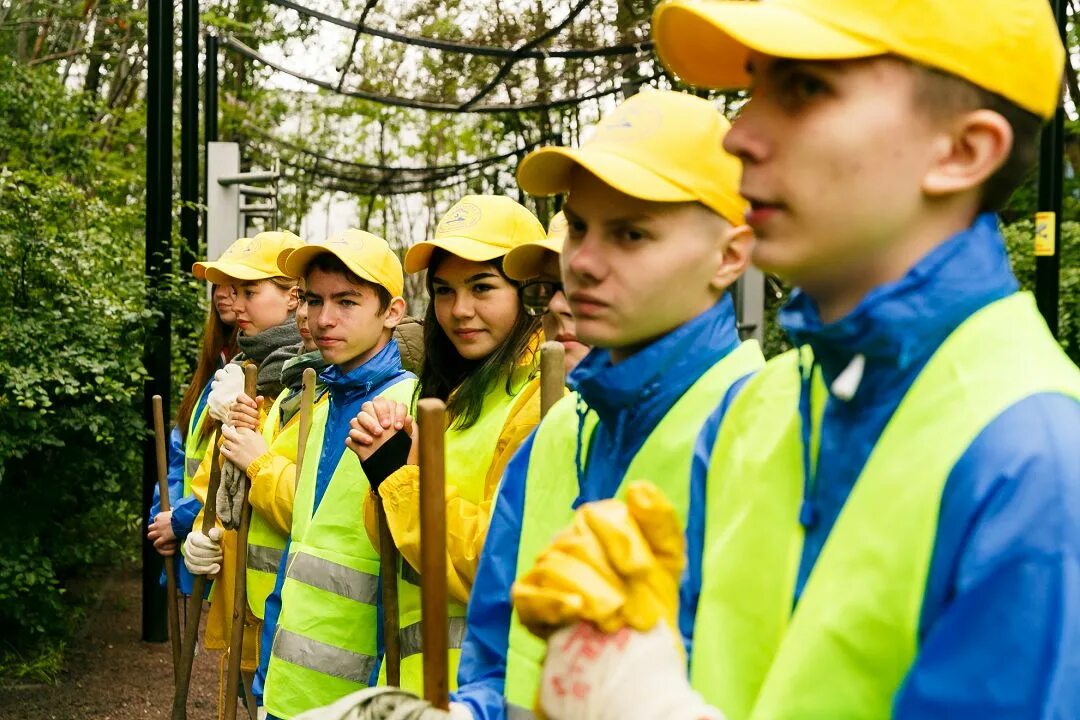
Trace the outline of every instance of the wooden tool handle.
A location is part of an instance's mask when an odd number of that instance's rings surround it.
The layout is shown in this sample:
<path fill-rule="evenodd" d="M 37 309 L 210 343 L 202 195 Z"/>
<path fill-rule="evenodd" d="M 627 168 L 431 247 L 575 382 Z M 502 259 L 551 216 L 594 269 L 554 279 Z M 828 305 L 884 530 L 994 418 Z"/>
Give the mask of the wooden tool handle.
<path fill-rule="evenodd" d="M 315 369 L 308 368 L 303 371 L 299 415 L 298 444 L 296 456 L 296 482 L 299 482 L 301 469 L 312 422 L 314 408 L 316 376 Z"/>
<path fill-rule="evenodd" d="M 178 675 L 181 661 L 181 638 L 177 590 L 176 561 L 175 554 L 164 557 L 166 581 L 166 601 L 170 641 L 173 660 L 174 684 Z M 169 512 L 171 508 L 169 497 L 166 447 L 162 397 L 155 394 L 152 398 L 152 407 L 155 435 L 157 470 L 161 512 Z"/>
<path fill-rule="evenodd" d="M 240 524 L 237 533 L 234 576 L 234 593 L 231 632 L 225 687 L 229 689 L 236 688 L 241 679 L 240 669 L 243 650 L 244 631 L 247 614 L 246 562 L 247 556 L 248 536 L 252 511 L 248 498 L 250 491 L 250 483 L 245 474 Z M 253 399 L 256 398 L 258 367 L 255 363 L 246 363 L 243 368 L 245 381 L 244 394 Z M 224 720 L 235 720 L 238 698 L 234 691 L 228 690 L 223 695 L 223 712 Z"/>
<path fill-rule="evenodd" d="M 554 404 L 565 394 L 565 347 L 559 342 L 548 341 L 543 343 L 541 347 L 540 377 L 541 407 L 540 413 L 542 419 Z"/>
<path fill-rule="evenodd" d="M 400 556 L 390 529 L 381 497 L 373 491 L 372 496 L 377 518 L 379 537 L 381 596 L 383 606 L 384 626 L 384 644 L 386 663 L 387 686 L 400 687 L 400 667 L 401 663 L 399 601 L 397 582 L 397 570 Z"/>
<path fill-rule="evenodd" d="M 421 535 L 421 599 L 424 697 L 433 707 L 445 710 L 449 707 L 448 657 L 449 646 L 448 598 L 446 556 L 445 471 L 444 433 L 446 428 L 444 403 L 437 399 L 426 398 L 419 401 L 417 414 L 419 425 L 419 467 Z"/>

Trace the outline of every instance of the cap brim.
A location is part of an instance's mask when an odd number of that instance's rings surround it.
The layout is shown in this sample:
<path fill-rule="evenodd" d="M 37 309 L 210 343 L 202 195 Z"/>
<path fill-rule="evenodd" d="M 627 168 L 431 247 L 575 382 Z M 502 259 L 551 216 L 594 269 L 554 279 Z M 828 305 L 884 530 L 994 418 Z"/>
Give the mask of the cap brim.
<path fill-rule="evenodd" d="M 302 278 L 308 265 L 316 256 L 326 253 L 334 254 L 353 274 L 360 278 L 385 288 L 394 296 L 401 295 L 402 289 L 389 287 L 363 267 L 351 261 L 348 256 L 336 252 L 334 248 L 330 246 L 315 244 L 306 244 L 301 247 L 293 249 L 287 255 L 283 252 L 279 256 L 278 260 L 280 269 L 289 277 L 298 279 Z"/>
<path fill-rule="evenodd" d="M 431 257 L 435 249 L 442 249 L 454 255 L 471 261 L 484 262 L 504 256 L 508 252 L 508 248 L 480 242 L 471 238 L 459 236 L 437 238 L 429 241 L 423 241 L 410 247 L 405 256 L 404 268 L 407 273 L 414 273 L 427 268 L 430 262 Z"/>
<path fill-rule="evenodd" d="M 668 0 L 657 8 L 653 17 L 653 36 L 658 54 L 663 64 L 686 82 L 694 86 L 727 89 L 745 88 L 751 80 L 746 70 L 750 50 L 776 57 L 807 60 L 843 60 L 887 54 L 888 49 L 878 43 L 843 31 L 784 5 L 742 0 Z"/>
<path fill-rule="evenodd" d="M 514 248 L 504 257 L 503 268 L 507 276 L 515 280 L 525 280 L 539 275 L 546 254 L 550 252 L 561 253 L 562 241 L 547 239 L 546 240 L 528 244 Z"/>
<path fill-rule="evenodd" d="M 192 272 L 198 279 L 205 279 L 215 284 L 231 284 L 237 281 L 252 281 L 266 279 L 275 276 L 275 273 L 263 272 L 242 264 L 217 261 L 199 262 L 193 265 Z"/>
<path fill-rule="evenodd" d="M 524 158 L 518 168 L 517 176 L 520 187 L 529 194 L 541 196 L 552 195 L 569 191 L 571 176 L 574 168 L 580 166 L 616 190 L 632 197 L 659 202 L 682 202 L 696 200 L 697 196 L 649 169 L 619 155 L 596 148 L 575 149 L 559 147 L 547 147 L 534 151 Z"/>

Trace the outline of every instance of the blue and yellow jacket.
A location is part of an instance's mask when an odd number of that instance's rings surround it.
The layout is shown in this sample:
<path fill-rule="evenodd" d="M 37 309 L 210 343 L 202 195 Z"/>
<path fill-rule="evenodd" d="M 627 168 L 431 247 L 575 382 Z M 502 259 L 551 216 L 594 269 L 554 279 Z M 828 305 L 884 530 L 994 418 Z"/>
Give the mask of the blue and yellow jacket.
<path fill-rule="evenodd" d="M 573 506 L 614 496 L 630 464 L 650 434 L 692 384 L 739 345 L 733 303 L 727 295 L 712 308 L 618 364 L 612 364 L 608 350 L 593 350 L 571 374 L 569 384 L 599 419 L 589 444 L 587 458 L 578 472 L 579 494 Z M 507 466 L 498 495 L 468 609 L 467 628 L 458 675 L 459 687 L 452 699 L 467 705 L 478 720 L 506 717 L 504 693 L 511 616 L 510 587 L 515 579 L 522 528 L 526 480 L 535 433 L 524 443 Z M 690 524 L 701 526 L 700 505 L 690 504 Z M 684 577 L 682 592 L 686 597 L 697 594 L 690 575 Z M 688 633 L 693 624 L 692 614 L 683 613 L 679 623 Z"/>
<path fill-rule="evenodd" d="M 894 700 L 893 717 L 902 720 L 1080 717 L 1080 554 L 1080 403 L 1064 395 L 1042 394 L 1023 399 L 1001 414 L 977 436 L 950 472 L 943 494 L 919 627 L 920 647 L 915 661 Z M 959 324 L 978 310 L 1018 291 L 995 216 L 988 214 L 929 253 L 898 282 L 875 289 L 847 316 L 828 325 L 822 322 L 812 299 L 797 291 L 779 316 L 794 345 L 810 345 L 828 387 L 858 354 L 866 360 L 860 383 L 849 400 L 829 394 L 820 426 L 820 448 L 807 497 L 805 540 L 795 593 L 796 603 L 854 484 L 889 419 L 930 357 Z M 695 462 L 695 484 L 703 479 L 724 410 L 721 406 L 702 430 Z M 691 572 L 700 575 L 700 555 L 691 552 Z"/>

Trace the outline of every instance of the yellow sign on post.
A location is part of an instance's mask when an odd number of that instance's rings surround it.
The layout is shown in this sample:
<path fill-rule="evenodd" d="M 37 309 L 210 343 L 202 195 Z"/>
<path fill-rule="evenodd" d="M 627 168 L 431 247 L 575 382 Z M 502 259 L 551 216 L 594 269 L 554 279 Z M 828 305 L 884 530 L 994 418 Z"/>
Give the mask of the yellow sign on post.
<path fill-rule="evenodd" d="M 1036 257 L 1054 256 L 1055 252 L 1056 240 L 1055 233 L 1055 212 L 1037 212 L 1035 218 L 1035 244 L 1034 253 Z"/>

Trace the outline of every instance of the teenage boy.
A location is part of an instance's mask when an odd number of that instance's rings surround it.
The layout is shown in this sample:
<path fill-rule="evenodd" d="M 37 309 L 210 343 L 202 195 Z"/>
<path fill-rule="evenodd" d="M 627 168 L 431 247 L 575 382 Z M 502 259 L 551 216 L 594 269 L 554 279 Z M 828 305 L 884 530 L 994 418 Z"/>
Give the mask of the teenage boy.
<path fill-rule="evenodd" d="M 305 281 L 309 328 L 322 355 L 333 365 L 321 376 L 328 388 L 329 402 L 317 404 L 297 486 L 286 562 L 281 564 L 273 599 L 268 601 L 264 636 L 274 638 L 261 663 L 263 701 L 269 717 L 288 719 L 374 683 L 378 667 L 378 596 L 379 556 L 368 540 L 363 523 L 363 499 L 370 486 L 354 453 L 345 451 L 350 422 L 365 402 L 380 396 L 405 404 L 411 401 L 416 379 L 402 368 L 397 344 L 391 341 L 392 331 L 404 315 L 402 264 L 385 240 L 360 230 L 349 230 L 321 244 L 306 245 L 282 256 L 281 271 Z"/>
<path fill-rule="evenodd" d="M 691 526 L 701 523 L 700 505 L 692 502 L 688 478 L 694 441 L 704 419 L 735 384 L 764 363 L 756 342 L 740 343 L 729 288 L 748 265 L 753 236 L 742 220 L 746 205 L 737 192 L 739 163 L 720 148 L 729 124 L 709 101 L 677 92 L 650 92 L 636 95 L 601 120 L 593 135 L 578 149 L 546 147 L 525 158 L 517 174 L 522 189 L 535 195 L 569 194 L 564 209 L 569 231 L 561 252 L 562 279 L 581 342 L 595 347 L 572 372 L 568 383 L 576 391 L 556 404 L 509 464 L 503 478 L 469 606 L 456 701 L 479 719 L 500 718 L 533 705 L 545 647 L 512 616 L 510 586 L 581 503 L 620 495 L 624 478 L 663 477 L 662 487 Z M 683 587 L 689 599 L 697 593 L 690 581 Z M 682 618 L 688 628 L 692 613 Z"/>
<path fill-rule="evenodd" d="M 1080 373 L 1051 337 L 1029 294 L 1017 292 L 995 215 L 1029 167 L 1040 126 L 1059 104 L 1063 52 L 1049 4 L 1041 0 L 863 2 L 859 0 L 776 0 L 705 3 L 679 0 L 659 6 L 653 22 L 658 51 L 668 66 L 694 85 L 752 86 L 751 95 L 724 144 L 745 163 L 742 185 L 758 240 L 754 263 L 800 287 L 779 317 L 797 349 L 775 359 L 747 384 L 723 417 L 709 474 L 704 574 L 691 662 L 692 691 L 664 630 L 589 638 L 591 659 L 558 635 L 552 637 L 541 697 L 549 718 L 629 717 L 652 708 L 671 718 L 839 718 L 1076 718 L 1080 703 Z M 646 517 L 598 540 L 636 537 L 663 518 Z M 558 691 L 573 666 L 579 696 Z M 601 680 L 617 664 L 620 680 Z"/>

